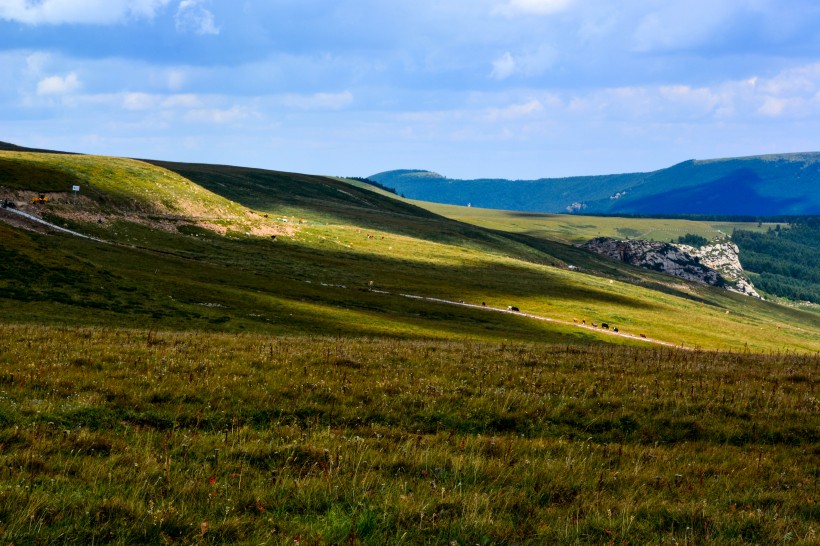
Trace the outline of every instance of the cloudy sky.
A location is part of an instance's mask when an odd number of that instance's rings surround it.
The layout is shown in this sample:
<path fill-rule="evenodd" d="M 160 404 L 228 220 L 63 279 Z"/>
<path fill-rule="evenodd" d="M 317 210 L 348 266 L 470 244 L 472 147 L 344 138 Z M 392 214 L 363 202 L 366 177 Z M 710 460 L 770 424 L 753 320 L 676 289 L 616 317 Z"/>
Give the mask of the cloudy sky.
<path fill-rule="evenodd" d="M 28 146 L 113 155 L 241 165 L 320 174 L 364 176 L 395 168 L 425 168 L 456 178 L 531 178 L 655 170 L 688 159 L 820 150 L 820 4 L 814 0 L 0 0 L 0 140 Z"/>

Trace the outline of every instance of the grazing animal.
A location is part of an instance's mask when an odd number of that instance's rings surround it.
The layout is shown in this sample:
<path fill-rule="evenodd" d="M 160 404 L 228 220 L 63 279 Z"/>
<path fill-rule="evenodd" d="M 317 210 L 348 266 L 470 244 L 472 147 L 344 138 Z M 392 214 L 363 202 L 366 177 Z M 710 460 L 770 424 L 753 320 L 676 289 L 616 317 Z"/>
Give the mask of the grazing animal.
<path fill-rule="evenodd" d="M 641 332 L 640 337 L 646 339 L 646 335 L 642 333 Z"/>
<path fill-rule="evenodd" d="M 508 311 L 516 312 L 520 312 L 519 308 L 515 306 L 508 306 Z"/>
<path fill-rule="evenodd" d="M 592 324 L 591 322 L 591 326 L 594 328 L 597 328 L 598 326 L 597 324 L 593 322 Z"/>
<path fill-rule="evenodd" d="M 586 323 L 585 319 L 582 319 L 582 324 L 585 325 L 586 325 Z"/>
<path fill-rule="evenodd" d="M 482 306 L 486 306 L 486 302 L 482 302 Z"/>
<path fill-rule="evenodd" d="M 619 330 L 618 327 L 613 327 L 615 328 L 613 329 L 615 333 L 616 331 L 616 333 L 620 331 Z"/>
<path fill-rule="evenodd" d="M 577 324 L 579 322 L 578 319 L 573 319 L 573 322 Z"/>
<path fill-rule="evenodd" d="M 608 323 L 603 323 L 602 322 L 601 327 L 605 329 L 609 329 L 609 327 Z"/>

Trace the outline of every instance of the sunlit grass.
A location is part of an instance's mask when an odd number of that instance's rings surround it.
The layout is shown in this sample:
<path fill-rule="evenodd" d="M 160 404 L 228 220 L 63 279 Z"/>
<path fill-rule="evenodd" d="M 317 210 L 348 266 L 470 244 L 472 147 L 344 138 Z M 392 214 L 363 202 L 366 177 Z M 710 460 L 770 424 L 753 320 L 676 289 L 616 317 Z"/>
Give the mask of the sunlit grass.
<path fill-rule="evenodd" d="M 772 223 L 740 222 L 696 221 L 692 220 L 653 218 L 634 218 L 537 213 L 525 213 L 411 201 L 431 211 L 449 218 L 492 229 L 526 234 L 547 239 L 575 243 L 582 243 L 596 237 L 608 237 L 622 239 L 640 239 L 667 242 L 676 241 L 680 237 L 690 233 L 710 239 L 729 237 L 734 229 L 741 229 L 755 231 L 764 231 L 776 225 Z"/>
<path fill-rule="evenodd" d="M 419 543 L 495 544 L 594 543 L 811 543 L 816 540 L 818 453 L 817 355 L 716 353 L 608 346 L 578 347 L 525 344 L 347 339 L 1 326 L 0 335 L 0 536 L 8 543 L 223 543 L 396 544 Z"/>

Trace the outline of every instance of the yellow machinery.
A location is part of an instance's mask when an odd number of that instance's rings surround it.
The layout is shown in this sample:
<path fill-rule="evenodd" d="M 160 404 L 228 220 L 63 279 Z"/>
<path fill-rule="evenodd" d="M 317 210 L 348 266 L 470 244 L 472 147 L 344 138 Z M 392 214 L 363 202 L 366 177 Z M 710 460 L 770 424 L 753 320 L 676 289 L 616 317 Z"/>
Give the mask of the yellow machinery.
<path fill-rule="evenodd" d="M 33 197 L 31 201 L 32 204 L 42 204 L 46 203 L 50 200 L 49 199 L 44 193 L 40 193 L 38 197 Z"/>

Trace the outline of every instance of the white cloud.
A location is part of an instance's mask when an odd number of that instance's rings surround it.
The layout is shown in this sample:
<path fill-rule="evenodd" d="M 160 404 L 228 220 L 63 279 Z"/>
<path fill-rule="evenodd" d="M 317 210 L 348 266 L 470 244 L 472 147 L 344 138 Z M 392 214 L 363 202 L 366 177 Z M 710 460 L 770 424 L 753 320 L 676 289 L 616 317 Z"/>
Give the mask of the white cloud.
<path fill-rule="evenodd" d="M 494 108 L 489 110 L 488 120 L 492 122 L 497 121 L 502 121 L 519 119 L 524 118 L 529 118 L 544 111 L 544 106 L 538 99 L 533 99 L 525 103 L 515 104 L 502 108 Z"/>
<path fill-rule="evenodd" d="M 685 2 L 677 2 L 661 3 L 658 10 L 647 14 L 642 17 L 633 37 L 633 47 L 638 52 L 671 51 L 695 47 L 722 40 L 727 32 L 727 25 L 750 7 L 751 2 L 738 2 L 734 0 L 689 0 Z"/>
<path fill-rule="evenodd" d="M 40 75 L 51 60 L 51 56 L 49 53 L 41 52 L 34 52 L 25 56 L 27 70 L 30 75 L 36 76 Z"/>
<path fill-rule="evenodd" d="M 64 76 L 50 76 L 39 81 L 37 85 L 37 94 L 42 96 L 49 95 L 63 95 L 71 93 L 77 90 L 81 87 L 81 83 L 76 73 L 72 72 Z"/>
<path fill-rule="evenodd" d="M 123 107 L 128 110 L 150 110 L 155 108 L 158 102 L 156 96 L 145 93 L 126 93 L 123 99 Z"/>
<path fill-rule="evenodd" d="M 492 12 L 508 16 L 523 14 L 548 15 L 566 10 L 573 4 L 574 0 L 507 0 L 505 4 L 498 5 Z"/>
<path fill-rule="evenodd" d="M 707 88 L 695 88 L 685 85 L 674 85 L 672 86 L 661 86 L 657 91 L 659 97 L 667 106 L 672 108 L 680 114 L 687 114 L 697 116 L 704 116 L 709 115 L 714 112 L 716 108 L 727 100 L 726 94 L 720 91 Z"/>
<path fill-rule="evenodd" d="M 759 80 L 756 85 L 761 91 L 769 94 L 780 95 L 788 94 L 793 95 L 810 95 L 816 92 L 820 84 L 820 62 L 783 71 L 774 77 L 766 80 Z"/>
<path fill-rule="evenodd" d="M 0 0 L 0 19 L 15 21 L 30 25 L 49 24 L 112 24 L 122 22 L 134 18 L 153 18 L 160 9 L 170 2 L 170 0 L 42 0 L 35 2 L 28 0 Z"/>
<path fill-rule="evenodd" d="M 492 63 L 493 67 L 490 76 L 491 77 L 497 80 L 503 80 L 511 76 L 516 72 L 517 64 L 510 52 L 506 52 Z"/>
<path fill-rule="evenodd" d="M 318 93 L 310 95 L 288 95 L 284 97 L 284 103 L 287 107 L 305 110 L 337 110 L 345 107 L 351 104 L 354 98 L 350 91 L 345 91 L 340 93 Z"/>
<path fill-rule="evenodd" d="M 202 102 L 198 96 L 191 94 L 180 94 L 169 96 L 162 101 L 162 108 L 184 108 L 188 109 L 197 108 L 201 108 Z"/>
<path fill-rule="evenodd" d="M 234 106 L 229 109 L 198 109 L 192 110 L 186 115 L 184 119 L 189 122 L 215 124 L 219 125 L 228 124 L 243 120 L 253 116 L 255 114 L 246 108 L 238 106 Z"/>
<path fill-rule="evenodd" d="M 174 91 L 179 91 L 184 85 L 186 81 L 186 74 L 181 70 L 172 69 L 168 71 L 166 75 L 167 83 L 168 88 Z"/>
<path fill-rule="evenodd" d="M 816 119 L 820 117 L 820 62 L 783 71 L 770 77 L 756 76 L 739 80 L 728 80 L 708 86 L 696 87 L 683 84 L 656 86 L 636 86 L 616 88 L 606 88 L 574 95 L 569 101 L 569 114 L 601 120 L 628 120 L 664 123 L 668 124 L 734 120 L 740 122 L 762 117 L 785 120 L 799 120 Z"/>
<path fill-rule="evenodd" d="M 139 111 L 164 109 L 162 110 L 176 110 L 180 109 L 185 110 L 200 109 L 200 113 L 203 112 L 203 102 L 197 95 L 189 94 L 178 94 L 165 96 L 160 94 L 152 94 L 141 92 L 130 92 L 122 94 L 122 105 L 126 110 Z"/>
<path fill-rule="evenodd" d="M 498 80 L 503 80 L 513 75 L 519 75 L 527 77 L 540 75 L 553 66 L 558 56 L 557 52 L 552 47 L 546 46 L 542 46 L 536 50 L 513 56 L 510 52 L 506 52 L 492 63 L 493 67 L 489 77 Z"/>
<path fill-rule="evenodd" d="M 773 97 L 766 97 L 758 110 L 759 113 L 768 117 L 777 117 L 782 115 L 787 105 L 787 101 L 785 100 Z"/>
<path fill-rule="evenodd" d="M 181 0 L 178 7 L 175 18 L 176 24 L 176 29 L 181 32 L 191 32 L 201 35 L 218 35 L 221 31 L 215 24 L 214 16 L 212 12 L 204 7 L 202 0 Z"/>

